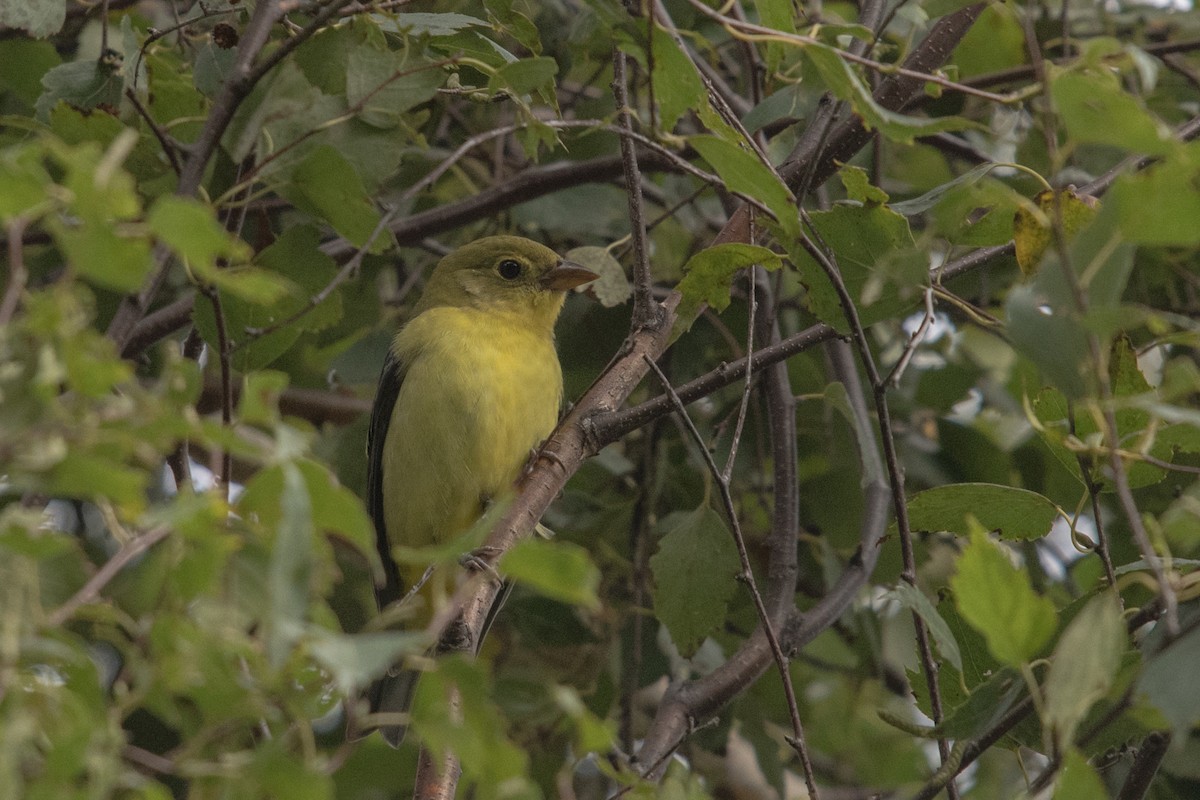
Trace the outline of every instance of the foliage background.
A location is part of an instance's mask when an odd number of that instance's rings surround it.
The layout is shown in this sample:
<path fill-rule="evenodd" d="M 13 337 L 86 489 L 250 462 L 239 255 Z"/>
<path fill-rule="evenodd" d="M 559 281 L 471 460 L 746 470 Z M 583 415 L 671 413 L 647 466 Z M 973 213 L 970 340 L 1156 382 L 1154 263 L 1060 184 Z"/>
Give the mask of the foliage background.
<path fill-rule="evenodd" d="M 419 743 L 457 755 L 474 796 L 725 796 L 876 796 L 1193 798 L 1199 790 L 1196 567 L 1200 546 L 1198 298 L 1200 41 L 1191 5 L 919 2 L 688 4 L 628 9 L 614 2 L 318 3 L 19 0 L 0 11 L 0 206 L 5 265 L 0 314 L 0 797 L 388 798 L 411 794 Z M 361 503 L 365 416 L 384 351 L 437 257 L 456 244 L 497 230 L 528 234 L 604 272 L 587 296 L 571 297 L 558 331 L 576 446 L 559 445 L 570 481 L 543 519 L 558 537 L 519 544 L 500 564 L 518 585 L 479 660 L 445 657 L 423 682 L 410 740 L 396 753 L 374 738 L 346 742 L 344 702 L 400 655 L 422 653 L 434 634 L 380 626 L 370 594 L 374 538 Z M 911 83 L 919 96 L 900 111 L 893 66 L 913 54 L 931 58 Z M 647 352 L 689 403 L 690 432 L 639 353 Z M 759 625 L 765 613 L 790 662 L 782 681 Z M 732 528 L 767 600 L 756 611 Z M 614 394 L 626 411 L 586 390 L 602 372 Z M 531 480 L 548 502 L 556 487 L 544 463 Z M 636 193 L 621 135 L 637 145 Z M 462 718 L 446 713 L 451 687 L 462 697 Z"/>

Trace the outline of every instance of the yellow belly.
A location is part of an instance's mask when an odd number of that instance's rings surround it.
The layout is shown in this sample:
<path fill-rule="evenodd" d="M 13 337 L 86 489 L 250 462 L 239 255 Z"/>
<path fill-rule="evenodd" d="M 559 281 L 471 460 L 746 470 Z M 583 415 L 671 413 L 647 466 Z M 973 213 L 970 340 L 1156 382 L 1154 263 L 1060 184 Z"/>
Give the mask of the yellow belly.
<path fill-rule="evenodd" d="M 406 370 L 391 419 L 382 459 L 384 519 L 391 544 L 418 548 L 446 542 L 463 533 L 477 520 L 487 502 L 508 494 L 533 448 L 537 447 L 556 425 L 562 394 L 561 372 L 551 334 L 529 329 L 520 319 L 469 309 L 439 307 L 424 311 L 401 330 L 393 345 Z M 445 569 L 432 594 L 441 595 L 448 587 L 454 571 Z M 424 568 L 402 568 L 405 584 L 411 586 Z"/>

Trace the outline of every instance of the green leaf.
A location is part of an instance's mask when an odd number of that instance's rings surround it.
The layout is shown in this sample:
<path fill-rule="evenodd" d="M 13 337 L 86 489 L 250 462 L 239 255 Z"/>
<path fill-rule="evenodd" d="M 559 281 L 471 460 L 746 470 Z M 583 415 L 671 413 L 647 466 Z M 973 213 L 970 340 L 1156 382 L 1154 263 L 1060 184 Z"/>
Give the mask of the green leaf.
<path fill-rule="evenodd" d="M 990 163 L 985 163 L 977 166 L 915 198 L 890 204 L 891 209 L 905 216 L 912 216 L 930 210 L 936 206 L 953 190 L 971 185 L 979 181 L 995 169 L 997 165 Z"/>
<path fill-rule="evenodd" d="M 1122 449 L 1147 452 L 1158 460 L 1170 461 L 1177 434 L 1170 426 L 1163 427 L 1146 405 L 1153 403 L 1156 395 L 1139 369 L 1136 352 L 1128 336 L 1121 335 L 1114 338 L 1108 356 L 1109 377 L 1115 399 L 1121 401 L 1114 412 L 1119 443 Z M 1106 492 L 1115 491 L 1106 456 L 1084 452 L 1085 460 L 1091 465 L 1087 476 L 1082 475 L 1077 454 L 1086 444 L 1097 445 L 1104 439 L 1093 413 L 1070 413 L 1071 407 L 1066 397 L 1055 389 L 1042 389 L 1034 400 L 1033 407 L 1039 423 L 1037 429 L 1041 438 L 1070 473 Z M 1167 473 L 1160 467 L 1139 459 L 1126 459 L 1127 478 L 1132 488 L 1148 486 L 1163 480 Z"/>
<path fill-rule="evenodd" d="M 598 609 L 601 604 L 596 593 L 601 575 L 585 549 L 571 543 L 550 541 L 534 537 L 520 542 L 504 555 L 499 566 L 500 571 L 507 577 L 531 587 L 547 597 L 591 609 Z"/>
<path fill-rule="evenodd" d="M 789 34 L 793 34 L 797 32 L 795 21 L 796 16 L 790 0 L 755 0 L 754 5 L 759 17 L 758 21 L 760 25 Z M 768 41 L 766 45 L 767 67 L 767 73 L 772 74 L 776 72 L 785 58 L 790 48 L 785 43 Z"/>
<path fill-rule="evenodd" d="M 765 248 L 752 245 L 731 243 L 718 245 L 704 249 L 692 257 L 684 267 L 685 275 L 677 287 L 683 296 L 678 311 L 678 326 L 685 330 L 689 327 L 702 306 L 706 304 L 718 312 L 723 311 L 730 303 L 730 287 L 737 274 L 753 265 L 758 265 L 769 271 L 777 269 L 782 263 L 779 255 Z"/>
<path fill-rule="evenodd" d="M 674 38 L 666 31 L 656 25 L 652 35 L 653 58 L 653 78 L 654 97 L 658 105 L 658 124 L 663 132 L 670 133 L 682 117 L 690 111 L 708 107 L 709 101 L 705 87 L 689 56 L 681 50 Z"/>
<path fill-rule="evenodd" d="M 1032 360 L 1041 370 L 1045 378 L 1070 398 L 1077 398 L 1086 394 L 1089 387 L 1088 335 L 1077 317 L 1070 312 L 1067 307 L 1050 305 L 1049 300 L 1037 286 L 1023 285 L 1010 290 L 1006 303 L 1007 331 L 1017 349 Z M 1039 275 L 1055 271 L 1048 269 L 1040 271 Z"/>
<path fill-rule="evenodd" d="M 943 657 L 953 665 L 957 670 L 962 671 L 962 657 L 956 640 L 949 627 L 927 596 L 920 589 L 902 580 L 894 588 L 892 592 L 903 606 L 918 614 L 925 623 L 927 628 Z"/>
<path fill-rule="evenodd" d="M 669 516 L 663 523 L 675 523 L 659 542 L 658 549 L 649 561 L 654 580 L 654 608 L 659 619 L 667 628 L 674 643 L 684 657 L 691 657 L 706 638 L 723 623 L 728 605 L 736 590 L 736 576 L 740 571 L 740 562 L 731 534 L 720 516 L 705 504 L 692 512 Z"/>
<path fill-rule="evenodd" d="M 46 490 L 49 495 L 85 499 L 103 499 L 123 508 L 127 513 L 135 513 L 143 507 L 146 499 L 145 494 L 149 477 L 145 471 L 128 466 L 98 453 L 75 450 L 70 452 L 50 470 Z"/>
<path fill-rule="evenodd" d="M 607 248 L 595 246 L 586 246 L 572 249 L 565 254 L 566 259 L 585 267 L 598 274 L 600 278 L 582 287 L 577 290 L 594 294 L 603 306 L 607 308 L 623 304 L 631 297 L 633 290 L 623 268 Z"/>
<path fill-rule="evenodd" d="M 0 63 L 5 63 L 5 69 L 0 75 L 0 87 L 30 108 L 34 107 L 42 89 L 40 78 L 52 69 L 61 64 L 62 60 L 51 42 L 14 38 L 0 42 Z M 0 26 L 21 27 L 3 21 L 4 13 L 10 6 L 6 4 L 0 11 Z M 61 14 L 65 6 L 56 2 L 49 2 L 45 4 Z"/>
<path fill-rule="evenodd" d="M 406 655 L 420 655 L 428 646 L 423 632 L 398 632 L 394 631 L 343 635 L 313 626 L 308 631 L 307 646 L 315 660 L 328 671 L 343 694 L 350 697 L 384 673 Z"/>
<path fill-rule="evenodd" d="M 120 291 L 136 290 L 153 267 L 149 243 L 142 229 L 132 222 L 141 212 L 141 203 L 132 176 L 120 166 L 135 145 L 138 137 L 134 131 L 125 129 L 103 153 L 92 142 L 73 147 L 57 142 L 48 143 L 53 158 L 66 172 L 62 182 L 67 192 L 65 200 L 66 215 L 58 215 L 48 220 L 48 227 L 74 267 L 95 284 Z"/>
<path fill-rule="evenodd" d="M 1013 669 L 1005 667 L 997 670 L 982 683 L 972 689 L 966 700 L 948 713 L 941 724 L 933 729 L 937 735 L 958 739 L 970 739 L 992 729 L 1026 694 L 1025 684 Z"/>
<path fill-rule="evenodd" d="M 1071 138 L 1079 142 L 1109 145 L 1142 154 L 1166 156 L 1176 147 L 1168 128 L 1146 111 L 1138 100 L 1122 89 L 1117 76 L 1109 72 L 1067 71 L 1052 79 L 1051 94 L 1059 117 Z"/>
<path fill-rule="evenodd" d="M 1055 784 L 1053 800 L 1092 800 L 1108 796 L 1108 791 L 1096 770 L 1089 764 L 1087 759 L 1078 749 L 1071 747 L 1067 751 Z"/>
<path fill-rule="evenodd" d="M 358 496 L 339 483 L 335 475 L 326 467 L 314 461 L 302 460 L 296 463 L 303 475 L 313 511 L 312 523 L 316 529 L 326 534 L 336 534 L 357 549 L 372 567 L 377 577 L 382 578 L 382 567 L 376 546 L 374 526 Z"/>
<path fill-rule="evenodd" d="M 376 20 L 383 25 L 393 24 L 396 30 L 414 35 L 447 36 L 469 27 L 487 27 L 487 23 L 475 17 L 459 13 L 448 12 L 444 13 L 402 13 L 391 15 L 390 18 L 380 17 Z"/>
<path fill-rule="evenodd" d="M 312 569 L 314 533 L 312 499 L 302 473 L 295 464 L 282 464 L 283 486 L 279 499 L 281 511 L 279 522 L 272 545 L 267 577 L 269 607 L 267 650 L 269 661 L 278 668 L 286 658 L 292 641 L 306 615 L 309 597 L 309 580 Z"/>
<path fill-rule="evenodd" d="M 962 535 L 969 533 L 972 517 L 986 530 L 997 532 L 1001 539 L 1015 541 L 1036 539 L 1047 535 L 1059 513 L 1057 506 L 1047 498 L 1036 492 L 1009 486 L 983 483 L 966 483 L 945 485 L 922 491 L 910 498 L 908 502 L 909 523 L 912 530 L 935 531 L 947 531 Z"/>
<path fill-rule="evenodd" d="M 323 301 L 313 306 L 313 298 L 326 289 L 337 273 L 335 262 L 320 251 L 318 234 L 312 226 L 299 225 L 289 229 L 273 244 L 261 252 L 257 258 L 258 266 L 218 270 L 213 274 L 214 284 L 223 290 L 222 307 L 227 335 L 233 347 L 233 364 L 242 371 L 264 368 L 290 349 L 304 332 L 324 330 L 342 318 L 342 295 L 331 291 Z M 214 306 L 206 297 L 197 298 L 193 320 L 207 342 L 214 346 L 219 342 Z M 305 312 L 289 324 L 269 330 L 301 312 Z"/>
<path fill-rule="evenodd" d="M 1025 572 L 1014 567 L 1004 552 L 980 530 L 971 532 L 969 544 L 958 558 L 956 574 L 950 580 L 958 608 L 963 617 L 984 636 L 993 655 L 1006 665 L 1017 666 L 1027 663 L 1037 655 L 1053 635 L 1056 625 L 1056 613 L 1054 605 L 1050 600 L 1035 593 Z"/>
<path fill-rule="evenodd" d="M 804 47 L 804 52 L 816 68 L 828 87 L 840 99 L 848 101 L 869 129 L 876 130 L 889 139 L 910 145 L 914 138 L 941 132 L 977 127 L 975 123 L 959 117 L 921 118 L 906 115 L 886 109 L 875 101 L 870 90 L 853 69 L 833 48 L 824 45 L 812 44 Z"/>
<path fill-rule="evenodd" d="M 855 303 L 862 325 L 867 326 L 896 313 L 917 300 L 917 289 L 927 281 L 928 257 L 916 252 L 907 219 L 884 206 L 839 205 L 830 210 L 810 213 L 812 225 L 818 235 L 814 240 L 830 249 L 850 299 Z M 796 242 L 787 244 L 808 292 L 805 301 L 817 317 L 841 332 L 850 331 L 838 294 L 824 269 Z"/>
<path fill-rule="evenodd" d="M 1111 591 L 1106 591 L 1090 601 L 1075 617 L 1066 628 L 1055 647 L 1043 689 L 1046 699 L 1044 723 L 1053 730 L 1060 748 L 1068 747 L 1080 722 L 1093 704 L 1102 698 L 1111 687 L 1126 646 L 1126 639 L 1119 598 Z"/>
<path fill-rule="evenodd" d="M 1151 165 L 1147 169 L 1119 176 L 1111 191 L 1111 204 L 1117 208 L 1121 234 L 1129 241 L 1137 244 L 1189 247 L 1200 243 L 1200 227 L 1194 224 L 1196 219 L 1200 219 L 1200 192 L 1197 188 L 1197 180 L 1200 170 L 1190 160 L 1173 156 L 1160 163 Z"/>
<path fill-rule="evenodd" d="M 84 112 L 102 107 L 115 112 L 120 103 L 124 85 L 118 56 L 116 62 L 107 59 L 70 62 L 53 68 L 42 77 L 44 91 L 36 103 L 37 116 L 44 121 L 49 120 L 52 109 L 61 101 Z"/>
<path fill-rule="evenodd" d="M 887 193 L 879 187 L 872 185 L 866 171 L 860 167 L 848 165 L 839 170 L 839 176 L 847 193 L 848 199 L 867 205 L 880 205 L 886 203 L 889 198 Z"/>
<path fill-rule="evenodd" d="M 147 221 L 152 231 L 181 257 L 189 261 L 189 266 L 200 274 L 207 277 L 216 269 L 218 259 L 243 260 L 250 258 L 250 248 L 246 243 L 230 235 L 217 220 L 213 209 L 197 200 L 170 195 L 158 199 L 147 216 Z"/>
<path fill-rule="evenodd" d="M 31 145 L 0 149 L 0 221 L 6 222 L 19 215 L 34 216 L 28 213 L 35 210 L 43 211 L 49 208 L 47 188 L 54 184 L 42 161 L 41 147 Z"/>
<path fill-rule="evenodd" d="M 959 42 L 949 60 L 958 70 L 957 78 L 961 79 L 998 71 L 1026 63 L 1028 59 L 1025 36 L 1018 13 L 1006 6 L 997 4 L 988 4 Z M 922 12 L 932 19 L 944 16 L 970 4 L 969 0 L 932 0 L 922 3 Z"/>
<path fill-rule="evenodd" d="M 713 135 L 688 136 L 688 141 L 712 167 L 725 183 L 727 189 L 761 201 L 771 213 L 784 231 L 799 234 L 799 222 L 794 197 L 777 173 L 769 167 L 755 154 L 739 145 Z"/>
<path fill-rule="evenodd" d="M 463 766 L 464 776 L 484 787 L 505 785 L 507 796 L 527 796 L 530 788 L 523 785 L 528 768 L 528 755 L 505 736 L 505 725 L 491 697 L 487 677 L 479 665 L 459 658 L 440 659 L 436 670 L 426 672 L 418 683 L 411 712 L 413 730 L 420 735 L 422 743 L 438 755 L 453 751 Z M 460 713 L 446 713 L 450 707 L 458 708 Z M 490 790 L 484 790 L 487 795 L 494 796 Z"/>
<path fill-rule="evenodd" d="M 445 81 L 445 76 L 440 66 L 412 56 L 410 52 L 396 53 L 383 46 L 374 46 L 370 43 L 360 43 L 348 50 L 345 76 L 346 98 L 352 108 L 358 109 L 358 118 L 368 124 L 381 129 L 392 129 L 401 123 L 402 116 L 416 106 L 430 100 Z"/>
<path fill-rule="evenodd" d="M 506 89 L 519 96 L 528 94 L 551 87 L 558 70 L 557 62 L 551 57 L 536 57 L 524 59 L 503 65 L 492 76 L 489 82 L 489 88 L 495 91 Z"/>
<path fill-rule="evenodd" d="M 367 195 L 358 173 L 350 163 L 330 145 L 322 145 L 314 150 L 292 173 L 290 185 L 282 189 L 283 193 L 300 208 L 325 220 L 340 234 L 357 247 L 366 246 L 382 217 Z M 378 253 L 387 248 L 391 239 L 385 232 L 370 241 L 370 252 Z"/>

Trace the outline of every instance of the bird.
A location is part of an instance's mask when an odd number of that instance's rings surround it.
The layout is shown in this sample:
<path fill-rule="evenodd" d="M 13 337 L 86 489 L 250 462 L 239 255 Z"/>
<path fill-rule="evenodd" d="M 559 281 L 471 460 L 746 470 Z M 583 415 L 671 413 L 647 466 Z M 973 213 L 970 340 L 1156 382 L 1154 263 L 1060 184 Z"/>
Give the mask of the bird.
<path fill-rule="evenodd" d="M 456 571 L 444 565 L 427 575 L 423 567 L 396 563 L 393 546 L 419 548 L 446 543 L 466 532 L 492 504 L 511 492 L 532 454 L 558 423 L 562 398 L 562 374 L 553 332 L 568 290 L 597 279 L 597 273 L 564 259 L 544 245 L 520 236 L 498 235 L 471 241 L 442 258 L 431 274 L 408 322 L 395 334 L 383 366 L 368 431 L 367 506 L 375 527 L 377 548 L 383 564 L 382 581 L 375 586 L 380 611 L 401 600 L 421 580 L 420 594 L 431 602 L 452 592 Z M 368 694 L 372 714 L 400 714 L 409 709 L 419 672 L 399 664 L 374 683 Z M 385 742 L 397 748 L 403 740 L 407 725 L 387 723 L 379 727 Z M 502 592 L 488 619 L 504 599 Z"/>

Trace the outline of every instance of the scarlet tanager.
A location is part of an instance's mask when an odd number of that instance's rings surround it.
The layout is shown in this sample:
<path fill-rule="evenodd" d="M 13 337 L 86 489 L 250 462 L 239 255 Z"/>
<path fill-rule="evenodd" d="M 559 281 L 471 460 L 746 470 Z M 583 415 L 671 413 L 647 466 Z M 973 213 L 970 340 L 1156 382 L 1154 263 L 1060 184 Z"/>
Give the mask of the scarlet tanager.
<path fill-rule="evenodd" d="M 375 591 L 381 609 L 401 599 L 425 571 L 419 566 L 397 565 L 392 545 L 421 548 L 449 541 L 469 530 L 491 502 L 511 491 L 530 455 L 557 424 L 562 396 L 562 373 L 555 349 L 553 329 L 568 290 L 597 278 L 595 273 L 565 260 L 541 244 L 516 236 L 492 236 L 469 243 L 443 258 L 432 273 L 410 321 L 396 334 L 383 368 L 368 433 L 368 501 L 386 579 Z M 371 687 L 371 712 L 395 714 L 408 711 L 418 673 L 398 666 Z M 453 586 L 455 570 L 442 566 L 420 591 L 424 597 L 445 596 Z M 380 730 L 390 745 L 399 746 L 406 726 L 387 724 Z"/>

